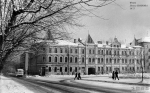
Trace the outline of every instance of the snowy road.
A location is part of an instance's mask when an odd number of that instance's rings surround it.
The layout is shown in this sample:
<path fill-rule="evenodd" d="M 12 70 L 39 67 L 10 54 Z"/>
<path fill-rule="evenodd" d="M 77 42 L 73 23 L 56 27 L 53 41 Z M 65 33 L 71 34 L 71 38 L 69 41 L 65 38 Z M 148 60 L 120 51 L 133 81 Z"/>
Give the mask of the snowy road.
<path fill-rule="evenodd" d="M 118 89 L 100 87 L 91 85 L 81 84 L 76 82 L 72 79 L 68 79 L 57 81 L 50 81 L 46 80 L 34 79 L 29 78 L 27 79 L 22 79 L 24 80 L 18 79 L 20 80 L 16 79 L 19 81 L 24 82 L 28 82 L 28 83 L 33 85 L 33 84 L 37 86 L 42 88 L 47 89 L 46 91 L 48 91 L 49 88 L 50 90 L 50 92 L 47 93 L 51 93 L 51 89 L 52 91 L 53 89 L 53 93 L 130 93 L 130 91 Z M 57 91 L 54 91 L 55 90 Z"/>

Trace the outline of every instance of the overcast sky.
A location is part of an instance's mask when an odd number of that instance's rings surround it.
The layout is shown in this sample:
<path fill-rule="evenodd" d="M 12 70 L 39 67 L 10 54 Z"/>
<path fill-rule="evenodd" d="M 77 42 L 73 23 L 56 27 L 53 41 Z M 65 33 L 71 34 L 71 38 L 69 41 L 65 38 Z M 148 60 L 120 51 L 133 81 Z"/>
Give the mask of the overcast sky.
<path fill-rule="evenodd" d="M 81 23 L 86 26 L 80 28 L 76 28 L 72 29 L 73 33 L 72 35 L 74 38 L 78 38 L 80 37 L 84 40 L 85 40 L 89 32 L 94 41 L 96 42 L 100 40 L 108 40 L 111 38 L 117 37 L 119 41 L 125 41 L 126 39 L 126 43 L 128 43 L 132 41 L 135 35 L 136 38 L 141 38 L 149 35 L 150 37 L 150 0 L 116 0 L 117 5 L 113 3 L 109 5 L 98 9 L 94 11 L 91 12 L 95 14 L 96 15 L 101 16 L 104 18 L 109 20 L 104 20 L 97 17 L 85 17 L 80 20 Z M 130 9 L 130 2 L 136 2 L 136 6 L 135 9 Z M 137 5 L 146 5 L 146 7 L 141 6 L 137 7 Z"/>

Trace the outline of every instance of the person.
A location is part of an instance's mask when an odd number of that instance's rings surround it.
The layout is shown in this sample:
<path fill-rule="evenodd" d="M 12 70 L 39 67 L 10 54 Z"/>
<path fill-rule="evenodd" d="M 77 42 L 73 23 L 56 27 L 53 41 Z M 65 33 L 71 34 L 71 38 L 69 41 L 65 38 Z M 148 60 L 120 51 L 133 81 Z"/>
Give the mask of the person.
<path fill-rule="evenodd" d="M 76 71 L 74 81 L 77 77 L 78 80 L 78 73 Z"/>
<path fill-rule="evenodd" d="M 112 79 L 115 79 L 115 72 L 113 70 L 112 75 Z"/>
<path fill-rule="evenodd" d="M 118 72 L 116 69 L 115 75 L 115 79 L 116 81 L 116 77 L 119 81 Z"/>
<path fill-rule="evenodd" d="M 81 81 L 81 76 L 79 71 L 78 76 L 78 81 L 80 79 Z"/>

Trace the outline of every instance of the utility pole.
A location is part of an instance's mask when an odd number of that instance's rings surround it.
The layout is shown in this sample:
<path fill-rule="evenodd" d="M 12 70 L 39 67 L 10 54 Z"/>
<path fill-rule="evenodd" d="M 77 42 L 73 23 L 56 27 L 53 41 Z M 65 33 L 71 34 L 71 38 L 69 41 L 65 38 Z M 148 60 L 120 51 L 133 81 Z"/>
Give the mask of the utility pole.
<path fill-rule="evenodd" d="M 70 60 L 70 53 L 69 55 L 70 51 L 70 46 L 68 44 L 68 54 L 67 52 L 68 60 L 68 65 L 67 63 L 68 72 L 67 70 L 69 76 L 70 70 L 69 68 L 70 68 L 69 64 Z"/>
<path fill-rule="evenodd" d="M 29 56 L 28 52 L 25 52 L 25 77 L 27 77 L 28 73 L 28 64 Z"/>

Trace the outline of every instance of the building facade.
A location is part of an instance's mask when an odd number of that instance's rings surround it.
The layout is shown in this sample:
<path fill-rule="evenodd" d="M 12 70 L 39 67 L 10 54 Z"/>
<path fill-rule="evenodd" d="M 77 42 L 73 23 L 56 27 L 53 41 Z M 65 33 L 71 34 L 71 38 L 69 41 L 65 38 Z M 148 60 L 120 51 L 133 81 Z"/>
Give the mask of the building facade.
<path fill-rule="evenodd" d="M 75 40 L 72 42 L 65 40 L 58 40 L 54 41 L 50 40 L 46 40 L 39 43 L 43 45 L 39 50 L 43 50 L 36 53 L 37 54 L 29 53 L 29 58 L 28 73 L 31 74 L 49 75 L 54 74 L 73 74 L 76 72 L 80 72 L 83 74 L 95 74 L 112 73 L 112 71 L 117 70 L 121 73 L 130 73 L 141 72 L 141 67 L 144 63 L 143 64 L 144 61 L 143 50 L 144 49 L 139 46 L 129 47 L 124 46 L 119 42 L 118 42 L 117 38 L 114 38 L 114 40 L 111 44 L 110 42 L 103 43 L 99 40 L 98 43 L 94 43 L 90 35 L 88 35 L 88 37 L 85 43 L 83 45 L 82 41 L 78 42 Z"/>

